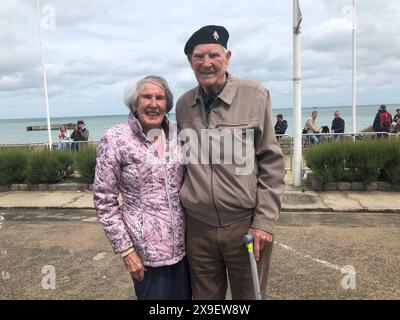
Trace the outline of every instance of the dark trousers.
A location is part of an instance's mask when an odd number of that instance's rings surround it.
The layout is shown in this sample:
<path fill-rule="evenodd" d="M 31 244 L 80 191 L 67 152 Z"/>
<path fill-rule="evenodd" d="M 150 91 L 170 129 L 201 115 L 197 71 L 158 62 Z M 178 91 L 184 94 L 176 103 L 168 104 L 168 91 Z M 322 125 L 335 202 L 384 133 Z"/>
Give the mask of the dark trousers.
<path fill-rule="evenodd" d="M 134 280 L 134 288 L 138 300 L 191 300 L 192 298 L 190 280 L 186 257 L 184 257 L 181 261 L 171 266 L 155 267 L 146 267 L 147 271 L 145 274 L 143 281 Z"/>

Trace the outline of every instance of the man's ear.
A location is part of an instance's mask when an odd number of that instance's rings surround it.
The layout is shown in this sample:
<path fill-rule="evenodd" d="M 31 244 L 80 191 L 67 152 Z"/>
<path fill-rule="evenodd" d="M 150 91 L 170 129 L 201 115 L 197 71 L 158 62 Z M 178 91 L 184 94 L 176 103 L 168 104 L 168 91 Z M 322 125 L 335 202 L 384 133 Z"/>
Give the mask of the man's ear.
<path fill-rule="evenodd" d="M 192 61 L 191 63 L 192 58 L 192 54 L 188 54 L 187 57 L 187 59 L 192 70 L 193 70 Z"/>
<path fill-rule="evenodd" d="M 230 61 L 231 55 L 232 57 L 231 51 L 227 51 L 226 56 L 227 62 L 226 63 L 228 67 Z"/>

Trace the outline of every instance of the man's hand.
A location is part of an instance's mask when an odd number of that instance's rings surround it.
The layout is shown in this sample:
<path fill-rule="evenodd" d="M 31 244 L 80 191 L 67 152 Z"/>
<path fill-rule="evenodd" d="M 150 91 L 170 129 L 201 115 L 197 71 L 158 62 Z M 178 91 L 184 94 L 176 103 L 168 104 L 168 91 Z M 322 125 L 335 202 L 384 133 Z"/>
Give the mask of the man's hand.
<path fill-rule="evenodd" d="M 265 231 L 258 229 L 250 228 L 248 232 L 248 234 L 252 234 L 254 241 L 254 256 L 256 261 L 259 261 L 260 255 L 261 250 L 267 245 L 273 242 L 273 235 Z"/>
<path fill-rule="evenodd" d="M 141 282 L 144 278 L 144 272 L 147 271 L 142 262 L 140 258 L 137 254 L 136 252 L 133 252 L 123 258 L 126 267 L 128 271 L 133 277 L 135 279 Z"/>

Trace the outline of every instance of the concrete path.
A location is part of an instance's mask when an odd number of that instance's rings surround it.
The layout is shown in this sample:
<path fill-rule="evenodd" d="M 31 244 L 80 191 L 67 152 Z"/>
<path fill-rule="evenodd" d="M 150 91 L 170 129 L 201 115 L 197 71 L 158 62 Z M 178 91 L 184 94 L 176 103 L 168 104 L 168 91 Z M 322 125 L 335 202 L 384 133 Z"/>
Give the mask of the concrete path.
<path fill-rule="evenodd" d="M 378 214 L 372 213 L 317 213 L 283 212 L 278 222 L 269 280 L 269 299 L 310 299 L 400 299 L 400 215 L 391 213 Z M 4 220 L 0 222 L 0 300 L 7 299 L 135 299 L 132 282 L 121 258 L 113 253 L 109 242 L 96 218 L 94 210 L 30 210 L 14 209 L 2 211 Z"/>
<path fill-rule="evenodd" d="M 292 212 L 318 211 L 323 212 L 385 212 L 400 213 L 400 197 L 398 192 L 316 192 L 288 186 L 283 198 L 283 211 Z M 11 209 L 15 208 L 26 209 L 54 209 L 58 208 L 71 209 L 93 209 L 93 195 L 91 191 L 10 191 L 6 192 L 0 192 L 0 209 Z"/>

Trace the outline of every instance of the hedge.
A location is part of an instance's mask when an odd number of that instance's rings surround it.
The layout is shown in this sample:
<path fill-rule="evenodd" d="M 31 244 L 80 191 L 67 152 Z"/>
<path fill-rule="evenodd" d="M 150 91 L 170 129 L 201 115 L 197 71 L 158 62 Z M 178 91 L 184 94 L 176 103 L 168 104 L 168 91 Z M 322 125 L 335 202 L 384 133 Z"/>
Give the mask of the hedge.
<path fill-rule="evenodd" d="M 0 150 L 0 185 L 7 185 L 17 183 L 27 183 L 31 184 L 50 183 L 55 183 L 64 181 L 70 177 L 74 172 L 78 172 L 79 180 L 88 183 L 93 183 L 96 159 L 96 148 L 93 146 L 86 146 L 78 152 L 56 150 L 52 151 L 44 150 L 36 151 L 16 149 L 14 148 Z"/>
<path fill-rule="evenodd" d="M 31 184 L 46 183 L 55 183 L 63 181 L 72 175 L 73 171 L 73 155 L 67 151 L 36 151 L 29 154 L 28 160 L 28 164 L 25 170 L 25 174 L 26 182 Z"/>
<path fill-rule="evenodd" d="M 75 167 L 81 176 L 82 181 L 89 183 L 93 183 L 95 173 L 96 159 L 96 147 L 92 146 L 81 146 L 80 151 L 75 154 Z"/>
<path fill-rule="evenodd" d="M 29 152 L 25 150 L 7 149 L 2 149 L 0 152 L 0 185 L 7 185 L 13 183 L 23 183 L 25 180 L 25 170 L 28 162 Z"/>
<path fill-rule="evenodd" d="M 317 145 L 307 151 L 304 156 L 307 165 L 313 173 L 314 177 L 322 183 L 331 182 L 364 182 L 385 181 L 393 183 L 400 183 L 400 141 L 379 139 L 356 142 L 349 141 L 327 142 Z"/>

